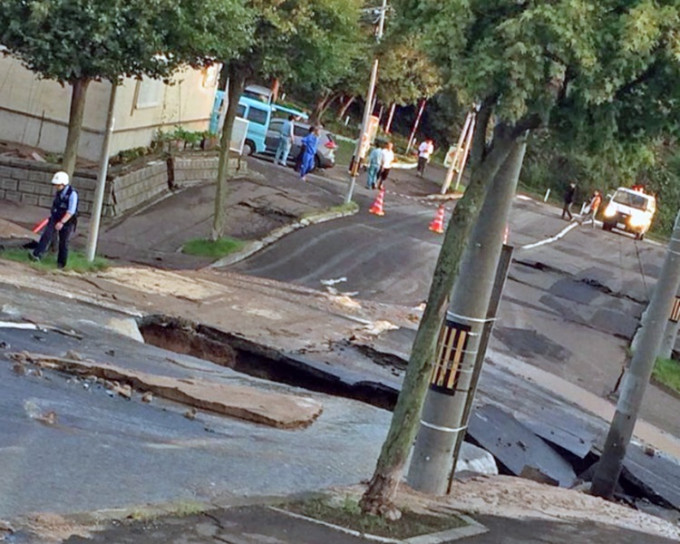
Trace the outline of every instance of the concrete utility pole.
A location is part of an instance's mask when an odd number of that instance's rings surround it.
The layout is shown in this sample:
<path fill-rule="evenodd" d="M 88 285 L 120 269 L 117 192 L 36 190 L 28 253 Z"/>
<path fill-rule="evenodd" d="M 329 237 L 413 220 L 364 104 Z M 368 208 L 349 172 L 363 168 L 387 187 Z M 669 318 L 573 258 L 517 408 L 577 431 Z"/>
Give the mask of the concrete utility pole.
<path fill-rule="evenodd" d="M 378 75 L 379 61 L 376 56 L 373 63 L 365 104 L 360 134 L 356 145 L 352 164 L 350 170 L 350 184 L 345 199 L 345 203 L 349 204 L 352 200 L 353 193 L 360 166 L 363 162 L 366 149 L 368 136 L 367 132 L 370 118 L 373 109 L 375 90 Z M 376 34 L 376 40 L 379 44 L 384 32 L 385 17 L 387 9 L 387 0 L 383 0 L 380 12 Z"/>
<path fill-rule="evenodd" d="M 100 158 L 97 182 L 97 186 L 95 192 L 93 206 L 91 212 L 90 227 L 86 251 L 86 255 L 88 262 L 92 262 L 95 258 L 105 190 L 109 159 L 110 142 L 115 123 L 114 114 L 116 97 L 118 85 L 116 82 L 112 82 L 107 113 L 106 125 L 100 153 Z"/>
<path fill-rule="evenodd" d="M 670 359 L 675 345 L 678 333 L 680 329 L 680 294 L 676 294 L 666 327 L 661 346 L 658 355 L 659 358 Z"/>
<path fill-rule="evenodd" d="M 594 495 L 610 499 L 613 494 L 621 472 L 626 450 L 631 439 L 645 390 L 651 376 L 666 324 L 680 285 L 680 213 L 678 213 L 664 263 L 647 310 L 644 328 L 630 365 L 624 377 L 615 414 L 611 424 L 602 455 L 595 471 L 591 491 Z"/>
<path fill-rule="evenodd" d="M 497 270 L 504 234 L 526 147 L 526 139 L 521 139 L 516 144 L 493 181 L 483 205 L 461 262 L 459 275 L 453 290 L 451 302 L 437 345 L 432 377 L 422 413 L 420 425 L 407 478 L 409 485 L 419 491 L 432 494 L 444 494 L 447 490 L 449 473 L 455 466 L 454 451 L 455 443 L 464 436 L 467 424 L 466 415 L 470 395 L 474 395 L 473 384 L 476 359 L 484 357 L 479 350 Z"/>

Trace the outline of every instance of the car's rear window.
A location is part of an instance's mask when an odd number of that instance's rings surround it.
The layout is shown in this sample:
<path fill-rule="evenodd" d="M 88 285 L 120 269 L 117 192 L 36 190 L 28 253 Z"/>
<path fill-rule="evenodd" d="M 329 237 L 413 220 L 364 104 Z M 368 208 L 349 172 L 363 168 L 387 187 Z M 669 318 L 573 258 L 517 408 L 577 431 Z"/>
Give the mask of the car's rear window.
<path fill-rule="evenodd" d="M 294 135 L 302 137 L 306 136 L 309 132 L 309 127 L 307 126 L 301 126 L 297 124 L 295 124 L 294 129 Z"/>
<path fill-rule="evenodd" d="M 633 208 L 645 211 L 651 208 L 650 203 L 650 198 L 641 194 L 637 194 L 626 191 L 622 191 L 618 190 L 613 197 L 613 202 L 629 206 Z"/>

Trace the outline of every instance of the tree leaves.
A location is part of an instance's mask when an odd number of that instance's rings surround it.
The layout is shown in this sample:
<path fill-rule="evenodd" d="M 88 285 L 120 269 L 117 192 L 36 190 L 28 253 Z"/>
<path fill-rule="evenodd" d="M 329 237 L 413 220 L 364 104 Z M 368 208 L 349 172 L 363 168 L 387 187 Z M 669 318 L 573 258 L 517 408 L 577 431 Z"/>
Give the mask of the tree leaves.
<path fill-rule="evenodd" d="M 185 64 L 195 66 L 210 62 L 248 42 L 249 21 L 247 12 L 238 0 L 146 0 L 140 3 L 121 0 L 0 0 L 0 41 L 30 69 L 47 78 L 67 84 L 79 79 L 105 79 L 116 81 L 123 76 L 138 77 L 144 75 L 154 78 L 166 78 L 179 66 Z"/>

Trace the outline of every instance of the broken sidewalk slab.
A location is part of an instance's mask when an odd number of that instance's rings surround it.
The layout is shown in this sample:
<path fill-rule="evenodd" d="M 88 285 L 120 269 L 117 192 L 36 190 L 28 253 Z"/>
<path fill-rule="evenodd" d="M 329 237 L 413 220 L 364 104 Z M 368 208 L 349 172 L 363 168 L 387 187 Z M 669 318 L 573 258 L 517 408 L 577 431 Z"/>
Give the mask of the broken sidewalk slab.
<path fill-rule="evenodd" d="M 680 465 L 674 460 L 659 452 L 633 444 L 626 451 L 622 478 L 644 491 L 643 495 L 658 499 L 680 511 Z"/>
<path fill-rule="evenodd" d="M 193 407 L 282 429 L 298 429 L 307 427 L 315 421 L 323 410 L 322 404 L 312 398 L 261 390 L 251 387 L 212 383 L 207 381 L 187 378 L 182 379 L 129 370 L 113 365 L 60 357 L 22 352 L 7 355 L 11 360 L 36 364 L 40 366 L 76 374 L 94 376 L 108 380 L 113 380 L 129 384 L 141 391 L 150 391 L 160 397 L 185 404 Z"/>
<path fill-rule="evenodd" d="M 557 409 L 553 407 L 539 406 L 537 413 L 514 413 L 515 417 L 538 436 L 551 443 L 573 454 L 582 459 L 587 456 L 602 434 L 590 427 L 576 414 L 568 414 L 566 409 Z"/>
<path fill-rule="evenodd" d="M 536 469 L 549 478 L 558 482 L 561 487 L 570 487 L 576 481 L 576 476 L 571 465 L 545 442 L 513 417 L 496 406 L 490 405 L 476 407 L 470 419 L 468 431 L 469 436 L 478 444 L 493 455 L 498 461 L 503 466 L 514 475 L 519 475 L 528 467 Z"/>

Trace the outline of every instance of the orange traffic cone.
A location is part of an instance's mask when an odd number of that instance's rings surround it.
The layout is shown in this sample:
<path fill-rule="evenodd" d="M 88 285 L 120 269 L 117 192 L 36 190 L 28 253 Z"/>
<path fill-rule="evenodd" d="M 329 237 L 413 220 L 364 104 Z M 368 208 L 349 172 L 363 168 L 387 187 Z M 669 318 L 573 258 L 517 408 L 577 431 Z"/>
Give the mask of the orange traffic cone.
<path fill-rule="evenodd" d="M 445 208 L 444 204 L 441 204 L 438 209 L 432 222 L 430 223 L 429 228 L 430 231 L 440 234 L 444 234 L 444 224 Z"/>
<path fill-rule="evenodd" d="M 378 194 L 374 202 L 369 210 L 369 213 L 381 216 L 385 215 L 383 210 L 384 196 L 385 190 L 381 189 Z"/>

